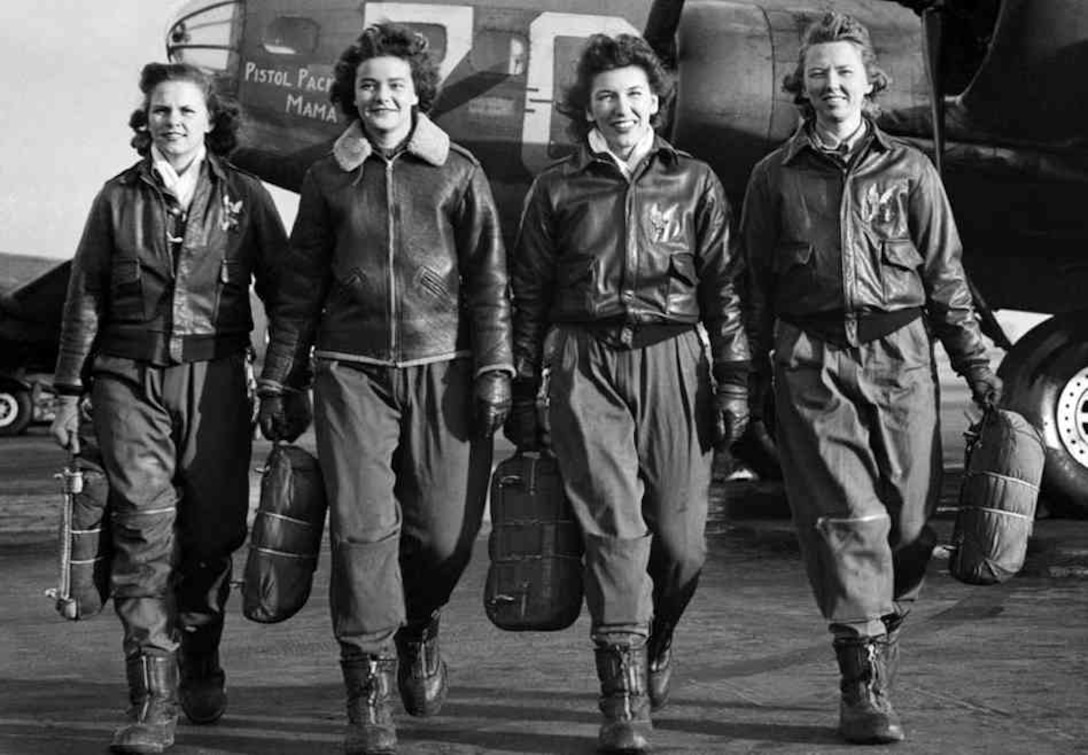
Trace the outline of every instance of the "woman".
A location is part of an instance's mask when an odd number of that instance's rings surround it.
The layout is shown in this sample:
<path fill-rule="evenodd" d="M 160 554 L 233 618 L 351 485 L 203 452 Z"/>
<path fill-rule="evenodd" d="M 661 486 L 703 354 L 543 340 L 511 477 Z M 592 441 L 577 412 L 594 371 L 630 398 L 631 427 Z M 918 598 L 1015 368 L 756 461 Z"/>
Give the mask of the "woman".
<path fill-rule="evenodd" d="M 115 732 L 111 748 L 114 752 L 158 752 L 173 745 L 179 688 L 182 708 L 193 723 L 214 723 L 226 709 L 225 676 L 217 657 L 231 575 L 231 553 L 245 542 L 251 431 L 245 360 L 252 326 L 248 286 L 253 278 L 266 302 L 287 238 L 270 196 L 258 180 L 233 168 L 224 158 L 236 144 L 238 109 L 217 94 L 211 77 L 192 65 L 151 63 L 143 68 L 139 84 L 144 103 L 129 119 L 140 161 L 106 183 L 94 202 L 72 266 L 54 382 L 60 401 L 51 433 L 62 446 L 78 454 L 78 400 L 90 388 L 94 430 L 109 483 L 113 548 L 112 593 L 124 634 L 123 644 L 131 705 L 125 724 Z"/>
<path fill-rule="evenodd" d="M 602 752 L 640 752 L 649 749 L 650 708 L 661 709 L 669 696 L 673 632 L 694 592 L 704 560 L 712 445 L 737 440 L 747 422 L 747 348 L 734 287 L 729 206 L 720 183 L 708 165 L 674 149 L 654 132 L 672 94 L 672 83 L 647 43 L 638 37 L 593 35 L 583 51 L 564 108 L 580 146 L 575 154 L 540 174 L 530 189 L 510 265 L 514 299 L 515 406 L 506 433 L 521 449 L 538 445 L 535 398 L 540 382 L 546 332 L 556 331 L 548 391 L 551 440 L 567 493 L 584 534 L 586 594 L 601 690 L 599 705 L 604 717 L 597 741 Z M 701 322 L 708 334 L 718 392 L 713 396 L 708 364 L 697 327 Z"/>
<path fill-rule="evenodd" d="M 977 403 L 994 402 L 1000 396 L 1001 382 L 991 371 L 961 261 L 961 245 L 940 177 L 923 153 L 877 128 L 875 96 L 887 86 L 865 27 L 850 16 L 830 12 L 812 24 L 804 36 L 795 71 L 783 83 L 801 110 L 804 121 L 792 139 L 756 165 L 749 182 L 741 225 L 747 271 L 746 316 L 756 373 L 769 382 L 771 352 L 779 446 L 787 495 L 815 597 L 830 630 L 841 673 L 840 733 L 850 742 L 887 743 L 904 739 L 903 727 L 890 701 L 891 681 L 897 671 L 899 631 L 921 590 L 936 537 L 929 525 L 940 491 L 941 460 L 936 373 L 931 333 L 940 339 L 955 371 L 966 380 Z"/>
<path fill-rule="evenodd" d="M 291 239 L 291 278 L 284 281 L 270 316 L 271 342 L 260 384 L 262 428 L 276 435 L 281 393 L 315 347 L 315 426 L 319 459 L 329 496 L 332 563 L 330 605 L 347 695 L 347 753 L 395 753 L 396 731 L 389 700 L 394 678 L 406 711 L 413 716 L 437 714 L 447 693 L 447 670 L 438 647 L 439 616 L 468 562 L 481 522 L 491 464 L 493 430 L 501 426 L 509 407 L 512 369 L 505 255 L 489 183 L 478 161 L 425 116 L 437 93 L 437 68 L 423 36 L 390 23 L 368 28 L 336 63 L 331 97 L 351 123 L 330 152 L 308 170 Z"/>

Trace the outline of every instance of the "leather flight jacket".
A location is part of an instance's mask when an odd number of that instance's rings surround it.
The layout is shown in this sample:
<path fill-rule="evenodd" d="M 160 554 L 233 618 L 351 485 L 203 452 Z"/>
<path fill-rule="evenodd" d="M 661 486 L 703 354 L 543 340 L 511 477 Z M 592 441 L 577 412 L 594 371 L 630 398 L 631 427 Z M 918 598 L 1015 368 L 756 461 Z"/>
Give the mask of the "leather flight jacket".
<path fill-rule="evenodd" d="M 387 157 L 374 149 L 357 120 L 338 139 L 331 152 L 313 164 L 304 179 L 297 219 L 291 237 L 291 276 L 286 279 L 270 316 L 271 338 L 260 385 L 262 390 L 277 390 L 307 359 L 312 344 L 315 358 L 400 367 L 472 357 L 476 374 L 495 369 L 512 372 L 505 250 L 490 185 L 478 161 L 420 113 L 405 148 Z"/>
<path fill-rule="evenodd" d="M 207 153 L 189 210 L 185 213 L 174 196 L 163 188 L 147 157 L 107 182 L 95 199 L 73 262 L 64 313 L 54 385 L 62 393 L 79 394 L 92 352 L 164 365 L 218 358 L 246 349 L 253 324 L 248 287 L 255 278 L 257 293 L 267 304 L 278 265 L 286 254 L 287 236 L 270 195 L 257 178 L 242 172 L 218 156 Z"/>
<path fill-rule="evenodd" d="M 714 364 L 731 363 L 746 372 L 749 355 L 734 278 L 738 270 L 731 224 L 731 209 L 720 183 L 709 166 L 656 137 L 651 152 L 628 179 L 609 155 L 593 152 L 585 142 L 575 154 L 543 171 L 534 182 L 526 200 L 515 251 L 510 264 L 515 306 L 514 327 L 515 368 L 519 379 L 536 380 L 541 367 L 546 329 L 560 323 L 592 329 L 613 346 L 631 348 L 703 323 L 708 335 Z"/>
<path fill-rule="evenodd" d="M 906 143 L 887 135 L 867 119 L 868 133 L 850 161 L 820 149 L 804 124 L 791 139 L 756 165 L 749 181 L 741 224 L 746 272 L 744 299 L 749 340 L 757 369 L 766 369 L 766 358 L 773 346 L 774 319 L 789 322 L 830 341 L 851 347 L 903 325 L 921 314 L 943 344 L 957 373 L 966 375 L 973 366 L 988 363 L 962 261 L 962 246 L 941 180 L 926 155 Z"/>

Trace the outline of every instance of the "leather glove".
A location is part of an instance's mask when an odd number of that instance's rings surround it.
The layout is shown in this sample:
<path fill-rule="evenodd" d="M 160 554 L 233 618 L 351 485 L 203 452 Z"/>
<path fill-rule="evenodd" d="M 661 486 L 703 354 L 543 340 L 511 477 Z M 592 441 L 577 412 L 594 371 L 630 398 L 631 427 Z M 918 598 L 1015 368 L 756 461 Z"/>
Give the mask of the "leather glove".
<path fill-rule="evenodd" d="M 987 366 L 979 366 L 971 369 L 966 377 L 974 402 L 982 407 L 996 406 L 1000 402 L 1003 391 L 1003 381 Z"/>
<path fill-rule="evenodd" d="M 536 396 L 537 392 L 535 381 L 520 380 L 514 382 L 511 410 L 504 426 L 504 434 L 508 440 L 514 444 L 519 451 L 537 451 L 541 449 L 540 426 Z"/>
<path fill-rule="evenodd" d="M 746 387 L 728 383 L 723 383 L 718 385 L 715 395 L 716 422 L 715 429 L 715 446 L 720 449 L 729 447 L 741 437 L 748 424 L 750 416 L 749 412 L 748 391 Z"/>
<path fill-rule="evenodd" d="M 511 378 L 506 372 L 493 370 L 484 373 L 477 377 L 474 384 L 475 426 L 481 437 L 489 438 L 504 425 L 510 412 L 512 400 Z"/>
<path fill-rule="evenodd" d="M 265 438 L 274 442 L 280 440 L 291 443 L 304 433 L 312 421 L 312 410 L 308 391 L 288 389 L 281 393 L 261 393 L 258 417 L 258 423 Z"/>
<path fill-rule="evenodd" d="M 80 397 L 73 395 L 62 395 L 57 397 L 55 407 L 55 416 L 50 428 L 51 435 L 61 447 L 69 450 L 71 454 L 76 455 L 80 453 L 79 429 L 80 413 L 79 405 Z"/>

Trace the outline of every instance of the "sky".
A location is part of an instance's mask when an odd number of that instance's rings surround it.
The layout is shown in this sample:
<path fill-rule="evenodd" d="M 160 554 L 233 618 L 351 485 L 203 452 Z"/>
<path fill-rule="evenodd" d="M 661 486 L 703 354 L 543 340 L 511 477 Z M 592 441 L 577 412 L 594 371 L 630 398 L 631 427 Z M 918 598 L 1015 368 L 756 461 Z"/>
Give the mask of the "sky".
<path fill-rule="evenodd" d="M 32 3 L 0 2 L 0 152 L 0 252 L 29 254 L 66 259 L 73 255 L 92 201 L 104 182 L 137 160 L 137 155 L 129 145 L 128 117 L 140 100 L 137 77 L 144 63 L 165 60 L 165 30 L 185 0 L 111 0 L 94 3 L 84 0 L 36 0 Z M 270 187 L 288 227 L 293 220 L 298 199 L 292 194 Z"/>

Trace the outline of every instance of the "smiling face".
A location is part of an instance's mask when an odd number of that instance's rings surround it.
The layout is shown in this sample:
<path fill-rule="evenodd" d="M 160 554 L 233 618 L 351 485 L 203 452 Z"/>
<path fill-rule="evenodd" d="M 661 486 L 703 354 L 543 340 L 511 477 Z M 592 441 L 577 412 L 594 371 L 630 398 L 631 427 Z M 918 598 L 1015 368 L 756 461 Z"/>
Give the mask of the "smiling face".
<path fill-rule="evenodd" d="M 412 108 L 420 103 L 415 88 L 410 64 L 402 58 L 391 56 L 380 56 L 365 60 L 357 67 L 355 83 L 355 104 L 367 135 L 379 146 L 390 147 L 397 145 L 407 137 L 412 128 Z"/>
<path fill-rule="evenodd" d="M 204 142 L 204 136 L 212 130 L 209 113 L 204 92 L 196 83 L 184 80 L 167 80 L 156 85 L 148 99 L 148 127 L 153 143 L 179 173 L 187 168 Z"/>
<path fill-rule="evenodd" d="M 651 118 L 658 112 L 659 98 L 652 90 L 645 70 L 641 66 L 632 65 L 601 72 L 593 78 L 586 118 L 595 124 L 605 138 L 612 152 L 626 159 L 634 147 L 652 129 Z"/>
<path fill-rule="evenodd" d="M 873 84 L 869 81 L 860 48 L 847 40 L 812 45 L 805 54 L 804 69 L 804 93 L 815 111 L 818 124 L 831 132 L 850 132 L 859 125 L 866 96 L 873 92 Z"/>

